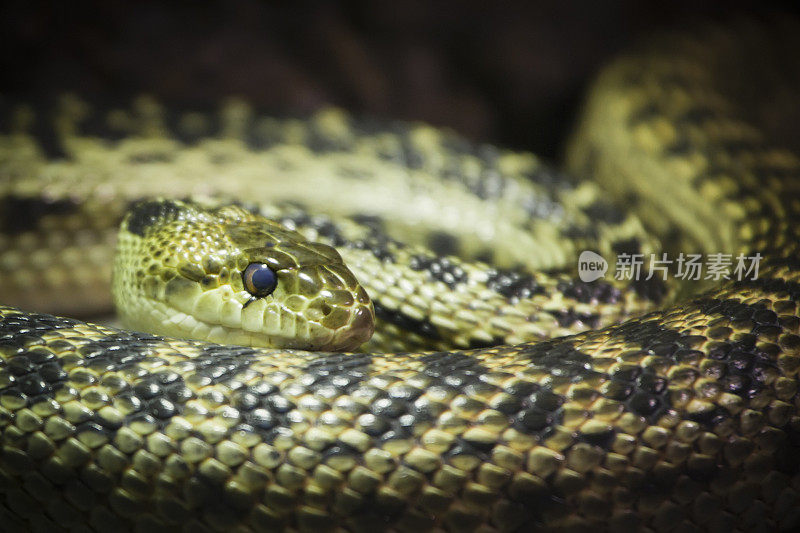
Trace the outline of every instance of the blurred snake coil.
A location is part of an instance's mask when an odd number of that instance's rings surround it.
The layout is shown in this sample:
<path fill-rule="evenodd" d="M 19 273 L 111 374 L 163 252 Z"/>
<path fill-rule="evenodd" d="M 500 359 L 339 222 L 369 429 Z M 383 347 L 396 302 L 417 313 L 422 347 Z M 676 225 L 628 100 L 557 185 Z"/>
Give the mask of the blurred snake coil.
<path fill-rule="evenodd" d="M 0 98 L 0 529 L 7 531 L 574 531 L 786 531 L 800 528 L 800 311 L 800 162 L 795 154 L 800 60 L 800 33 L 789 21 L 740 22 L 662 38 L 613 60 L 595 80 L 566 153 L 566 174 L 542 164 L 534 155 L 470 143 L 433 127 L 356 120 L 334 109 L 301 120 L 268 118 L 233 100 L 211 114 L 166 107 L 144 97 L 127 107 L 99 106 L 73 96 L 29 103 Z M 142 235 L 185 217 L 178 208 L 222 200 L 236 203 L 220 210 L 240 218 L 262 214 L 310 240 L 337 262 L 334 246 L 367 294 L 359 303 L 376 317 L 376 337 L 356 354 L 239 346 L 252 331 L 225 345 L 223 327 L 192 326 L 217 344 L 130 331 L 55 315 L 87 318 L 109 310 L 114 245 L 120 221 L 128 208 L 127 232 Z M 758 278 L 711 280 L 690 292 L 670 279 L 581 282 L 574 273 L 580 250 L 593 250 L 608 259 L 624 253 L 762 254 Z M 180 249 L 155 275 L 169 292 L 203 299 L 201 311 L 228 309 L 208 296 L 222 287 L 241 292 L 244 279 L 225 264 L 202 255 L 209 234 L 189 243 L 154 237 L 166 251 Z M 243 318 L 265 312 L 272 295 L 232 305 Z M 324 274 L 307 274 L 300 296 L 326 289 Z M 339 313 L 325 306 L 295 323 L 315 332 L 319 316 Z M 343 269 L 324 269 L 345 285 L 356 286 Z M 290 264 L 308 245 L 292 245 L 282 256 Z M 337 346 L 354 348 L 346 334 Z M 343 307 L 357 305 L 338 292 Z"/>

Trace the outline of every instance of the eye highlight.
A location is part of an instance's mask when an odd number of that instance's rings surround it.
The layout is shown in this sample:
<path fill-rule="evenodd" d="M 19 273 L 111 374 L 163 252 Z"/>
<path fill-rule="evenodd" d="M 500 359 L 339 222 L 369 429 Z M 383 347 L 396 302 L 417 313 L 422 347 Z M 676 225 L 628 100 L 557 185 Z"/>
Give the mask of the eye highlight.
<path fill-rule="evenodd" d="M 250 263 L 242 272 L 242 278 L 245 289 L 254 296 L 259 297 L 267 296 L 273 292 L 277 284 L 277 277 L 274 271 L 265 264 L 261 263 Z"/>

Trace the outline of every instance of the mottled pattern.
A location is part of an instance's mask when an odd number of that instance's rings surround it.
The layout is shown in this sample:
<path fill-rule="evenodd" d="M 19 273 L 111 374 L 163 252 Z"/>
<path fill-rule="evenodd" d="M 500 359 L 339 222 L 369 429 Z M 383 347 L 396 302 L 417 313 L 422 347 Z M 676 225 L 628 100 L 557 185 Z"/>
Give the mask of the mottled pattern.
<path fill-rule="evenodd" d="M 484 522 L 503 530 L 544 523 L 586 525 L 598 520 L 618 528 L 645 524 L 661 530 L 676 520 L 701 526 L 788 524 L 797 519 L 798 494 L 795 487 L 800 429 L 796 421 L 797 372 L 800 368 L 797 304 L 767 278 L 761 287 L 734 286 L 676 309 L 601 331 L 535 345 L 421 355 L 328 355 L 207 345 L 127 333 L 58 318 L 3 309 L 0 339 L 4 361 L 0 399 L 5 421 L 3 463 L 7 480 L 6 509 L 38 525 L 86 523 L 102 529 L 122 517 L 146 527 L 183 524 L 227 528 L 237 524 L 256 529 L 329 528 L 337 521 L 355 530 L 370 530 L 389 520 L 403 527 L 470 529 Z"/>
<path fill-rule="evenodd" d="M 0 519 L 7 530 L 132 529 L 355 531 L 525 531 L 538 530 L 749 531 L 796 530 L 800 524 L 800 251 L 800 163 L 791 152 L 770 147 L 761 131 L 743 120 L 755 118 L 740 72 L 749 65 L 760 74 L 791 63 L 777 52 L 797 52 L 791 33 L 771 46 L 771 31 L 747 24 L 729 33 L 707 30 L 703 39 L 675 38 L 614 62 L 598 79 L 568 157 L 575 172 L 591 172 L 671 246 L 685 251 L 761 253 L 764 257 L 758 280 L 731 281 L 680 304 L 601 329 L 543 341 L 459 351 L 335 354 L 225 346 L 144 335 L 0 306 L 0 495 Z M 573 259 L 569 244 L 600 243 L 599 251 L 649 249 L 651 240 L 630 228 L 633 219 L 601 204 L 593 185 L 558 183 L 549 201 L 538 187 L 554 176 L 525 155 L 466 145 L 427 127 L 354 129 L 339 114 L 323 114 L 309 122 L 228 122 L 161 111 L 145 101 L 138 121 L 123 113 L 103 126 L 123 126 L 110 149 L 68 130 L 55 144 L 78 160 L 60 166 L 42 157 L 54 153 L 23 132 L 0 141 L 0 166 L 10 197 L 33 197 L 21 175 L 50 176 L 49 199 L 63 199 L 70 173 L 93 169 L 96 176 L 140 177 L 190 169 L 199 177 L 236 168 L 243 182 L 231 181 L 229 193 L 251 201 L 260 189 L 246 159 L 260 153 L 276 175 L 295 177 L 298 169 L 339 174 L 357 198 L 361 181 L 379 189 L 381 172 L 414 180 L 417 171 L 447 184 L 466 220 L 492 226 L 494 267 L 437 254 L 423 244 L 451 251 L 454 243 L 437 233 L 456 235 L 461 257 L 485 256 L 487 244 L 440 214 L 416 240 L 410 220 L 365 210 L 357 220 L 299 214 L 321 202 L 289 198 L 295 207 L 258 207 L 307 237 L 336 245 L 353 272 L 363 272 L 378 315 L 390 329 L 386 346 L 404 339 L 406 347 L 515 342 L 504 319 L 484 319 L 418 303 L 427 292 L 445 301 L 464 291 L 476 309 L 496 305 L 512 314 L 524 304 L 536 326 L 524 333 L 538 339 L 544 314 L 554 323 L 604 325 L 606 310 L 637 309 L 664 296 L 661 286 L 630 287 L 588 282 L 512 268 L 526 255 L 551 251 L 560 257 L 540 266 L 561 269 Z M 524 214 L 523 229 L 546 239 L 539 249 L 502 224 Z M 31 217 L 38 230 L 72 215 L 42 211 Z M 425 221 L 423 198 L 394 191 L 406 210 L 414 204 Z M 2 237 L 25 252 L 36 249 L 36 238 Z M 184 194 L 214 194 L 215 181 Z M 532 175 L 532 190 L 507 177 Z M 400 243 L 396 234 L 412 228 L 412 241 Z M 248 117 L 245 107 L 231 106 L 226 113 Z M 231 143 L 206 138 L 211 133 L 231 135 Z M 334 197 L 330 187 L 315 192 L 321 199 Z M 10 270 L 18 256 L 0 265 Z M 484 284 L 470 294 L 473 280 Z"/>
<path fill-rule="evenodd" d="M 558 286 L 575 282 L 574 274 L 564 274 L 584 247 L 610 255 L 618 243 L 637 240 L 645 251 L 656 249 L 656 240 L 648 236 L 638 219 L 613 206 L 591 183 L 572 184 L 528 154 L 471 145 L 452 134 L 421 125 L 381 125 L 353 119 L 336 110 L 325 110 L 306 120 L 261 117 L 240 102 L 229 102 L 216 113 L 177 112 L 142 97 L 129 108 L 96 109 L 73 97 L 61 97 L 47 107 L 0 101 L 6 131 L 0 138 L 0 197 L 11 198 L 18 204 L 78 206 L 73 210 L 26 210 L 14 219 L 15 230 L 0 232 L 0 276 L 10 282 L 0 285 L 0 301 L 25 308 L 85 317 L 109 312 L 110 259 L 117 226 L 128 207 L 143 198 L 212 198 L 218 203 L 232 200 L 314 240 L 335 246 L 388 320 L 366 349 L 390 350 L 463 348 L 550 338 L 612 323 L 655 307 L 658 300 L 629 282 L 614 284 L 619 298 L 596 313 L 592 301 L 577 301 Z M 513 293 L 491 279 L 497 268 L 535 283 L 538 290 Z M 134 235 L 161 213 L 154 203 L 155 212 L 141 210 L 131 226 Z M 42 143 L 57 139 L 64 154 L 51 160 Z M 490 177 L 494 193 L 478 191 Z M 471 260 L 479 257 L 492 261 L 493 267 Z M 584 228 L 584 237 L 571 236 L 576 227 Z M 579 317 L 597 314 L 597 320 L 583 321 Z M 43 137 L 50 116 L 52 132 Z M 42 177 L 33 188 L 33 175 Z"/>

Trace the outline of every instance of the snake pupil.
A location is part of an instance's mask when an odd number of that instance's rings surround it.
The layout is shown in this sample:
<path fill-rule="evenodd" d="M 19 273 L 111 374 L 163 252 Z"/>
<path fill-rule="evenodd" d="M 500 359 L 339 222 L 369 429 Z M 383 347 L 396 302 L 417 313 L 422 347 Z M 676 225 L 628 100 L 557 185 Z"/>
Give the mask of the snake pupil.
<path fill-rule="evenodd" d="M 277 285 L 277 277 L 274 271 L 265 264 L 261 263 L 250 263 L 242 273 L 244 287 L 248 292 L 257 297 L 263 297 L 272 293 Z"/>

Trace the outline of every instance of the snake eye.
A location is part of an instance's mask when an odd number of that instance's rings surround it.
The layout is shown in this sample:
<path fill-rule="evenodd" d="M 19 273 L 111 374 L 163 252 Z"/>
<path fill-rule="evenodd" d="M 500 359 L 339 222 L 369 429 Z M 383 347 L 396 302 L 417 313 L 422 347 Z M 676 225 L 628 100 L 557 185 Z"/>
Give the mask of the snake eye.
<path fill-rule="evenodd" d="M 273 292 L 277 284 L 277 277 L 274 271 L 265 264 L 261 263 L 250 263 L 242 273 L 243 284 L 246 290 L 254 296 L 259 297 L 267 296 Z"/>

